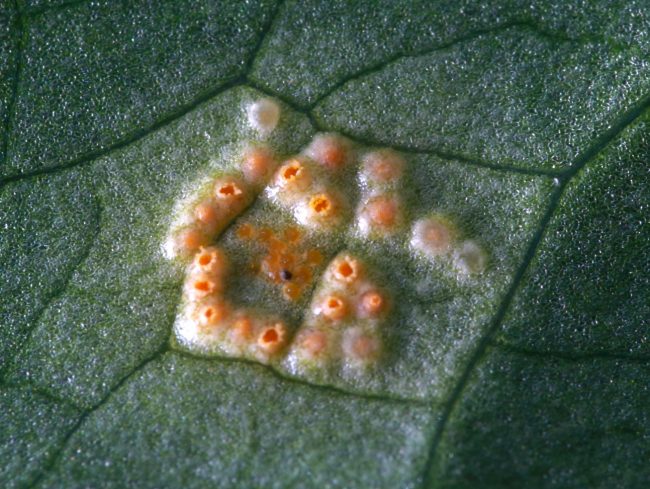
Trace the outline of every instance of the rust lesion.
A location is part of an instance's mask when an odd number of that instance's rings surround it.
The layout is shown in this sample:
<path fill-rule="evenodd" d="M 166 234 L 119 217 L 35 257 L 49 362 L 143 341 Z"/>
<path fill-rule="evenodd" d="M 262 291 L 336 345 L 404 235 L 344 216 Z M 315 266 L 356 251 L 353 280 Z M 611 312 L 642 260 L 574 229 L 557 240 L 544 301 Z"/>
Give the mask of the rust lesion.
<path fill-rule="evenodd" d="M 463 240 L 452 218 L 437 213 L 411 221 L 404 204 L 406 163 L 401 155 L 390 149 L 374 150 L 361 154 L 348 139 L 332 133 L 316 134 L 310 144 L 298 154 L 280 156 L 265 142 L 249 142 L 237 157 L 236 168 L 203 182 L 185 204 L 180 217 L 172 227 L 166 246 L 168 257 L 186 260 L 187 268 L 182 301 L 175 327 L 178 340 L 185 345 L 206 352 L 276 364 L 295 373 L 336 368 L 365 371 L 385 357 L 384 335 L 394 304 L 389 287 L 377 280 L 376 270 L 359 255 L 347 250 L 332 258 L 327 244 L 346 232 L 355 239 L 397 242 L 410 234 L 407 244 L 413 254 L 431 261 L 447 259 L 461 275 L 479 274 L 486 268 L 487 255 L 474 240 Z M 247 274 L 247 278 L 276 288 L 279 294 L 275 298 L 296 309 L 304 308 L 304 317 L 300 324 L 293 323 L 268 305 L 266 310 L 236 304 L 236 294 L 228 294 L 234 274 Z M 247 108 L 250 126 L 266 138 L 280 121 L 279 104 L 265 98 Z M 253 218 L 242 219 L 242 214 L 257 199 L 264 199 L 270 210 L 290 218 L 291 225 L 261 224 Z M 237 270 L 222 247 L 215 245 L 230 225 L 238 255 L 246 255 L 245 263 Z"/>

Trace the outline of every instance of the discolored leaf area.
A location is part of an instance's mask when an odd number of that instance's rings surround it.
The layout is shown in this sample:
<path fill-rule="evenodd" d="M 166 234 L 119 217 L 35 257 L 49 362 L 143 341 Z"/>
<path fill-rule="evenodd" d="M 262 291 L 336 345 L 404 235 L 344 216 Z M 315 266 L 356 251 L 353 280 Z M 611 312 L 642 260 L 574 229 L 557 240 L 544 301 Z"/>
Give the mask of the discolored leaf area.
<path fill-rule="evenodd" d="M 57 1 L 0 2 L 0 486 L 5 487 L 403 487 L 408 488 L 647 487 L 648 378 L 650 135 L 650 18 L 644 1 L 355 2 Z M 477 240 L 490 256 L 485 273 L 459 280 L 449 267 L 412 255 L 406 235 L 397 240 L 360 239 L 347 231 L 331 238 L 336 247 L 350 250 L 368 262 L 392 292 L 396 307 L 385 332 L 387 352 L 374 369 L 354 378 L 300 374 L 277 366 L 189 351 L 173 340 L 172 327 L 181 295 L 184 266 L 164 259 L 162 248 L 177 203 L 201 176 L 233 166 L 246 144 L 260 137 L 246 122 L 246 105 L 267 95 L 280 100 L 281 121 L 268 142 L 286 156 L 301 150 L 317 132 L 339 131 L 363 151 L 380 146 L 398 150 L 407 162 L 406 203 L 414 219 L 435 212 L 453 216 L 464 236 Z M 255 202 L 245 216 L 283 222 Z"/>

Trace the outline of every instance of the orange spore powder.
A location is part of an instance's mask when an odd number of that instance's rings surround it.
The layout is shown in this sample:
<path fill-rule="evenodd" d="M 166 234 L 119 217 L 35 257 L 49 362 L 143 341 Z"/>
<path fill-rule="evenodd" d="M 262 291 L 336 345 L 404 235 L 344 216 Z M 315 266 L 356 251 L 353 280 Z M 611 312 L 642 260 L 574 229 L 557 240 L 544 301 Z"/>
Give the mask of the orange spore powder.
<path fill-rule="evenodd" d="M 339 281 L 350 284 L 356 281 L 360 276 L 360 266 L 358 261 L 347 256 L 338 260 L 334 265 L 334 278 Z"/>
<path fill-rule="evenodd" d="M 265 328 L 259 335 L 257 343 L 261 348 L 269 353 L 275 353 L 284 345 L 286 334 L 286 327 L 281 323 L 277 323 L 272 326 Z"/>
<path fill-rule="evenodd" d="M 281 286 L 283 295 L 288 301 L 295 301 L 299 299 L 305 290 L 309 288 L 315 275 L 315 270 L 323 262 L 323 257 L 319 250 L 309 248 L 305 249 L 303 242 L 303 232 L 295 226 L 290 226 L 277 232 L 268 227 L 257 229 L 250 223 L 242 223 L 235 233 L 239 239 L 260 245 L 265 251 L 248 266 L 248 270 L 254 273 L 259 274 L 270 282 Z"/>
<path fill-rule="evenodd" d="M 211 273 L 223 271 L 225 264 L 225 258 L 222 253 L 217 248 L 211 247 L 202 247 L 195 257 L 195 262 L 199 269 L 205 272 L 209 272 Z"/>
<path fill-rule="evenodd" d="M 326 297 L 321 307 L 322 312 L 325 317 L 331 320 L 336 321 L 342 320 L 347 314 L 348 310 L 346 302 L 340 297 L 333 295 L 329 295 L 331 296 Z"/>
<path fill-rule="evenodd" d="M 326 217 L 332 214 L 334 206 L 332 201 L 330 197 L 325 194 L 320 194 L 313 196 L 310 200 L 309 205 L 310 209 L 316 213 L 317 215 Z"/>

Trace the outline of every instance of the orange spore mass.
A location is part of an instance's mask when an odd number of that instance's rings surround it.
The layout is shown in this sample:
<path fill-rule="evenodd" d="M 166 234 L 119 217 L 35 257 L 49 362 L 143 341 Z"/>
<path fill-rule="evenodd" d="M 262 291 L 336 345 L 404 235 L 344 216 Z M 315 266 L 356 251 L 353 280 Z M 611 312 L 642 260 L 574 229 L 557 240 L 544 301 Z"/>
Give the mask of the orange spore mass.
<path fill-rule="evenodd" d="M 265 328 L 258 337 L 258 345 L 263 349 L 270 353 L 274 353 L 282 347 L 286 333 L 286 329 L 282 323 L 277 323 L 278 324 Z"/>
<path fill-rule="evenodd" d="M 196 229 L 188 229 L 183 231 L 180 237 L 180 241 L 183 248 L 187 250 L 195 250 L 207 244 L 207 237 L 203 233 Z"/>
<path fill-rule="evenodd" d="M 361 304 L 362 312 L 366 314 L 371 317 L 376 316 L 382 312 L 385 308 L 386 302 L 384 297 L 379 292 L 375 291 L 369 291 L 364 293 L 361 299 Z"/>
<path fill-rule="evenodd" d="M 272 230 L 270 228 L 264 227 L 259 231 L 258 236 L 259 240 L 263 243 L 268 243 L 273 237 L 274 239 L 274 234 Z"/>
<path fill-rule="evenodd" d="M 367 208 L 368 214 L 372 222 L 382 227 L 393 227 L 397 221 L 399 209 L 397 202 L 393 199 L 385 197 L 379 197 L 369 203 Z"/>
<path fill-rule="evenodd" d="M 285 284 L 283 287 L 283 294 L 287 300 L 295 301 L 300 297 L 301 293 L 301 289 L 298 285 L 294 284 Z"/>
<path fill-rule="evenodd" d="M 334 270 L 334 277 L 338 280 L 345 283 L 352 283 L 359 278 L 359 265 L 357 261 L 352 259 L 349 257 L 344 257 L 338 261 L 335 265 Z"/>
<path fill-rule="evenodd" d="M 295 243 L 299 241 L 301 237 L 301 233 L 300 230 L 294 227 L 290 227 L 285 230 L 284 235 L 285 238 L 288 242 Z"/>
<path fill-rule="evenodd" d="M 250 223 L 244 223 L 238 227 L 237 232 L 237 237 L 243 240 L 247 240 L 255 238 L 255 229 Z"/>
<path fill-rule="evenodd" d="M 262 337 L 262 340 L 267 343 L 272 343 L 277 341 L 278 339 L 278 335 L 275 329 L 267 329 L 269 330 L 265 331 Z"/>
<path fill-rule="evenodd" d="M 237 184 L 233 182 L 229 182 L 218 186 L 217 191 L 217 197 L 224 199 L 231 199 L 240 196 L 243 192 L 241 188 Z"/>
<path fill-rule="evenodd" d="M 198 280 L 194 282 L 194 289 L 201 292 L 209 293 L 213 291 L 214 287 L 214 283 L 208 280 Z"/>
<path fill-rule="evenodd" d="M 296 179 L 298 173 L 302 170 L 302 166 L 297 162 L 294 162 L 284 166 L 281 174 L 284 180 L 289 181 Z"/>
<path fill-rule="evenodd" d="M 202 306 L 199 310 L 198 320 L 201 325 L 208 326 L 216 325 L 227 317 L 228 313 L 228 308 L 224 303 L 214 300 Z"/>
<path fill-rule="evenodd" d="M 203 223 L 209 225 L 213 225 L 216 223 L 218 215 L 216 210 L 214 206 L 209 203 L 205 202 L 197 205 L 194 211 L 196 218 Z"/>
<path fill-rule="evenodd" d="M 331 212 L 333 207 L 332 203 L 330 199 L 327 195 L 323 194 L 319 194 L 311 198 L 309 205 L 311 209 L 319 215 L 324 216 L 328 216 Z"/>
<path fill-rule="evenodd" d="M 315 249 L 312 249 L 307 252 L 307 258 L 306 256 L 307 263 L 315 265 L 319 265 L 323 260 L 324 258 L 322 254 L 319 250 Z"/>
<path fill-rule="evenodd" d="M 330 296 L 325 299 L 322 308 L 323 315 L 331 320 L 341 320 L 346 316 L 347 312 L 347 306 L 343 299 L 339 297 L 335 296 Z"/>
<path fill-rule="evenodd" d="M 270 151 L 265 148 L 253 148 L 246 153 L 243 162 L 242 171 L 246 180 L 253 183 L 262 181 L 268 174 L 273 165 L 273 157 Z"/>

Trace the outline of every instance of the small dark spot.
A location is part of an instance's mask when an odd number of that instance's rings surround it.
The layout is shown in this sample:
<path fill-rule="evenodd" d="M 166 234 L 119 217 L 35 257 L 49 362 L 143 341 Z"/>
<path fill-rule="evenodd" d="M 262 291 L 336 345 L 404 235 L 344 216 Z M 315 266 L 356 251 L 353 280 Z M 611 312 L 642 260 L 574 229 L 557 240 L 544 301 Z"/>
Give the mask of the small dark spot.
<path fill-rule="evenodd" d="M 292 279 L 293 275 L 289 270 L 283 269 L 282 271 L 281 269 L 280 275 L 281 279 L 285 281 L 288 281 Z"/>

